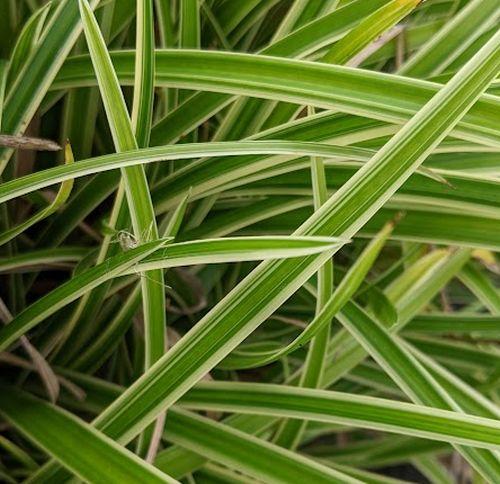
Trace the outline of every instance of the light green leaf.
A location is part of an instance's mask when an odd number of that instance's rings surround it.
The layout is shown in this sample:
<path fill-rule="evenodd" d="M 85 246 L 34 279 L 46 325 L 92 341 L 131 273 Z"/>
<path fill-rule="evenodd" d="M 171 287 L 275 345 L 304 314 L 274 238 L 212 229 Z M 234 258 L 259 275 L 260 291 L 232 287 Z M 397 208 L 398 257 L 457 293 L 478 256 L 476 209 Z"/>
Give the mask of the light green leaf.
<path fill-rule="evenodd" d="M 11 56 L 8 75 L 9 85 L 14 81 L 29 57 L 38 44 L 47 16 L 51 7 L 51 2 L 47 2 L 47 3 L 34 12 L 24 26 L 18 37 Z"/>
<path fill-rule="evenodd" d="M 159 50 L 156 57 L 156 86 L 202 89 L 241 95 L 253 96 L 342 111 L 394 123 L 401 124 L 409 119 L 442 88 L 441 84 L 345 67 L 262 56 L 204 51 Z M 463 139 L 498 147 L 499 143 L 498 124 L 498 97 L 485 95 L 464 118 L 463 123 L 456 126 L 454 135 Z M 81 55 L 66 63 L 52 87 L 64 88 L 95 84 L 89 65 L 89 59 Z M 130 52 L 114 52 L 112 58 L 121 83 L 127 86 L 133 82 L 132 58 Z M 252 77 L 251 72 L 259 73 Z"/>
<path fill-rule="evenodd" d="M 33 225 L 45 219 L 57 211 L 66 202 L 70 195 L 73 185 L 73 180 L 66 180 L 61 185 L 53 201 L 49 205 L 27 220 L 16 226 L 4 232 L 0 236 L 0 245 L 5 244 L 25 231 Z M 73 154 L 69 143 L 67 143 L 64 149 L 65 151 L 65 162 L 67 166 L 74 162 Z"/>
<path fill-rule="evenodd" d="M 171 411 L 166 437 L 169 441 L 183 446 L 197 453 L 265 482 L 291 482 L 299 478 L 305 482 L 325 483 L 356 483 L 363 482 L 300 455 L 286 450 L 240 431 L 231 428 L 207 418 L 178 409 Z M 162 470 L 162 463 L 158 461 L 154 463 Z"/>
<path fill-rule="evenodd" d="M 411 77 L 428 77 L 445 71 L 447 66 L 454 60 L 482 33 L 497 22 L 500 14 L 500 9 L 496 0 L 472 0 L 450 21 L 435 35 L 430 38 L 400 69 L 399 74 Z"/>
<path fill-rule="evenodd" d="M 269 237 L 240 237 L 217 239 L 211 239 L 174 243 L 144 259 L 134 267 L 124 271 L 123 274 L 132 274 L 138 271 L 149 270 L 153 268 L 164 268 L 202 264 L 286 258 L 293 258 L 332 250 L 348 242 L 342 239 L 331 237 L 297 236 L 273 236 Z"/>
<path fill-rule="evenodd" d="M 0 203 L 44 187 L 78 177 L 118 168 L 125 168 L 158 161 L 198 158 L 210 154 L 217 156 L 229 156 L 251 154 L 291 154 L 325 156 L 325 157 L 367 160 L 371 153 L 365 149 L 352 147 L 334 146 L 319 143 L 276 141 L 243 141 L 245 142 L 207 143 L 167 146 L 143 149 L 137 149 L 121 153 L 90 158 L 71 165 L 58 166 L 50 169 L 28 175 L 2 184 L 0 188 Z"/>
<path fill-rule="evenodd" d="M 478 298 L 488 309 L 493 314 L 500 314 L 500 293 L 498 290 L 480 270 L 471 263 L 470 263 L 464 267 L 459 277 L 464 283 Z"/>
<path fill-rule="evenodd" d="M 20 336 L 65 305 L 75 300 L 79 297 L 102 283 L 120 275 L 128 268 L 132 267 L 145 257 L 164 245 L 166 240 L 149 242 L 105 260 L 104 262 L 82 273 L 78 276 L 61 285 L 56 289 L 34 303 L 16 316 L 11 323 L 0 329 L 0 348 L 5 349 Z"/>
<path fill-rule="evenodd" d="M 119 152 L 132 150 L 138 147 L 126 106 L 111 60 L 97 22 L 87 0 L 78 0 L 86 38 L 111 131 L 116 150 Z M 159 269 L 146 274 L 142 281 L 143 308 L 146 337 L 145 365 L 146 369 L 164 353 L 165 329 L 165 301 L 163 289 L 163 274 Z M 142 166 L 133 166 L 121 170 L 132 223 L 137 240 L 145 241 L 158 239 L 158 231 L 146 175 Z M 136 95 L 136 103 L 135 128 L 140 130 L 140 135 L 145 138 L 140 140 L 146 143 L 151 115 L 153 93 L 151 84 L 155 66 L 151 57 L 152 42 L 150 38 L 153 34 L 151 26 L 143 26 L 139 31 L 138 36 L 142 33 L 147 35 L 149 30 L 149 43 L 144 41 L 143 48 L 149 51 L 149 64 L 141 54 L 135 69 L 141 72 L 141 76 L 137 76 Z M 144 23 L 152 16 L 152 3 L 144 16 Z M 149 75 L 149 83 L 144 77 Z"/>
<path fill-rule="evenodd" d="M 147 147 L 149 144 L 149 138 L 151 129 L 154 94 L 154 73 L 155 75 L 153 5 L 152 0 L 137 1 L 136 51 L 135 76 L 134 95 L 132 111 L 132 127 L 139 147 Z"/>
<path fill-rule="evenodd" d="M 263 366 L 289 354 L 307 343 L 324 328 L 328 325 L 345 304 L 350 300 L 359 288 L 383 247 L 393 228 L 393 222 L 387 224 L 381 232 L 368 245 L 333 292 L 333 294 L 326 296 L 324 303 L 313 320 L 302 333 L 284 348 L 264 352 L 254 351 L 245 351 L 244 347 L 238 348 L 222 361 L 219 367 L 227 369 L 237 369 Z"/>
<path fill-rule="evenodd" d="M 16 135 L 23 133 L 39 106 L 42 100 L 81 32 L 82 27 L 78 11 L 78 4 L 72 0 L 60 0 L 45 29 L 37 47 L 27 61 L 24 68 L 10 89 L 5 102 L 3 117 L 3 132 Z M 0 172 L 3 171 L 11 154 L 11 150 L 3 149 L 0 154 Z M 95 7 L 99 1 L 92 0 L 91 6 Z"/>
<path fill-rule="evenodd" d="M 321 60 L 323 62 L 335 64 L 344 64 L 355 54 L 384 32 L 390 28 L 411 12 L 420 2 L 420 0 L 393 0 L 388 3 L 367 17 L 331 48 Z"/>
<path fill-rule="evenodd" d="M 102 482 L 103 472 L 105 470 L 107 482 L 114 483 L 138 482 L 157 483 L 173 483 L 178 482 L 143 461 L 127 450 L 103 435 L 87 424 L 65 411 L 12 388 L 4 387 L 0 399 L 0 413 L 26 436 L 80 478 L 91 483 Z M 74 447 L 77 442 L 79 446 L 78 450 Z"/>
<path fill-rule="evenodd" d="M 455 412 L 388 400 L 329 391 L 267 384 L 228 382 L 201 382 L 180 399 L 179 406 L 197 410 L 213 410 L 304 419 L 372 428 L 376 430 L 395 431 L 416 436 L 482 447 L 497 450 L 500 445 L 500 424 L 494 420 L 470 416 Z"/>

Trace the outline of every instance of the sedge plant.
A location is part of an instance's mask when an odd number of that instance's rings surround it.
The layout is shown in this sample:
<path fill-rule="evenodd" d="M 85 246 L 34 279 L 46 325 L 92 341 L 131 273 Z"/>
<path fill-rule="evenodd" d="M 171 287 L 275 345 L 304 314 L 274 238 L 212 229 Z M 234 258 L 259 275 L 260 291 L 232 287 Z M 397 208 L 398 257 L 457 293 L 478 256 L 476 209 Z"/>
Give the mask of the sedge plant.
<path fill-rule="evenodd" d="M 500 262 L 500 6 L 497 0 L 18 0 L 0 4 L 0 438 L 0 481 L 8 483 L 252 483 L 473 483 L 500 482 Z"/>

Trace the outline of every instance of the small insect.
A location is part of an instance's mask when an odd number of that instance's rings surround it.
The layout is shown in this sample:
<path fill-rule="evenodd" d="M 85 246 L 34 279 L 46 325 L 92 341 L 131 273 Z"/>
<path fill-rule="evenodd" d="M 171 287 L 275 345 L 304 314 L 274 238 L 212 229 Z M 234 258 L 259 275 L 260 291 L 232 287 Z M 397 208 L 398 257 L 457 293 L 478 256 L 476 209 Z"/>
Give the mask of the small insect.
<path fill-rule="evenodd" d="M 24 150 L 47 151 L 58 151 L 62 149 L 59 144 L 51 140 L 40 138 L 14 135 L 0 134 L 0 146 L 11 148 Z"/>
<path fill-rule="evenodd" d="M 119 230 L 116 235 L 116 239 L 120 246 L 123 251 L 126 251 L 138 247 L 139 243 L 136 237 L 131 233 L 125 230 Z"/>
<path fill-rule="evenodd" d="M 123 251 L 127 251 L 138 247 L 139 243 L 138 239 L 130 232 L 126 230 L 118 230 L 113 240 L 119 243 L 120 246 Z M 155 280 L 143 273 L 140 273 L 138 269 L 138 262 L 134 267 L 135 272 L 140 278 L 144 278 L 162 286 L 167 289 L 171 287 L 163 283 Z M 150 233 L 150 229 L 146 231 Z M 147 236 L 147 233 L 143 234 Z"/>
<path fill-rule="evenodd" d="M 115 236 L 112 240 L 118 242 L 122 250 L 125 251 L 135 248 L 139 245 L 139 239 L 132 233 L 127 230 L 121 230 L 115 231 Z M 140 240 L 149 240 L 151 235 L 152 227 L 151 225 L 149 228 L 144 230 L 144 231 L 141 235 Z"/>

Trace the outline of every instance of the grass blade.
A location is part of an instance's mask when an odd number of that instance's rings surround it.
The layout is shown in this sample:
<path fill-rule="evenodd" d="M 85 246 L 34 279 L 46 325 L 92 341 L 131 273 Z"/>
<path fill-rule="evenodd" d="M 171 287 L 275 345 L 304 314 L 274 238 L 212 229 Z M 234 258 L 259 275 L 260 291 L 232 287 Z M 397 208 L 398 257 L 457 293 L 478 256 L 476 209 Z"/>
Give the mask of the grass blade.
<path fill-rule="evenodd" d="M 79 0 L 84 30 L 99 84 L 115 145 L 117 151 L 129 151 L 138 147 L 124 100 L 114 69 L 96 20 L 87 1 Z M 146 340 L 145 365 L 146 369 L 164 353 L 165 327 L 165 303 L 163 289 L 163 275 L 161 271 L 156 270 L 145 275 L 142 281 L 145 331 L 147 335 Z M 125 168 L 122 173 L 133 227 L 137 239 L 143 241 L 158 239 L 158 232 L 146 177 L 142 166 Z M 152 98 L 151 85 L 144 84 L 143 90 L 142 86 L 137 92 L 136 99 L 141 99 L 147 111 L 137 113 L 149 120 Z M 148 132 L 148 121 L 146 121 L 141 135 Z M 151 64 L 143 69 L 149 68 L 148 75 L 152 78 Z M 144 90 L 150 93 L 143 101 Z M 144 121 L 140 119 L 141 126 Z M 139 128 L 139 117 L 137 123 Z"/>
<path fill-rule="evenodd" d="M 16 135 L 22 134 L 34 115 L 57 73 L 81 32 L 82 27 L 78 11 L 78 5 L 73 0 L 61 0 L 52 16 L 38 45 L 21 73 L 13 84 L 7 96 L 3 112 L 3 132 Z M 2 173 L 11 155 L 11 150 L 2 149 L 0 156 L 0 171 Z M 91 4 L 94 8 L 97 4 L 97 0 L 93 0 Z"/>
<path fill-rule="evenodd" d="M 0 330 L 0 348 L 5 349 L 20 336 L 50 315 L 55 313 L 58 309 L 75 300 L 86 292 L 96 287 L 100 284 L 122 274 L 128 267 L 132 267 L 145 257 L 165 244 L 165 240 L 159 240 L 144 244 L 106 260 L 102 263 L 84 272 L 78 277 L 73 278 L 33 304 L 14 318 L 10 324 Z"/>
<path fill-rule="evenodd" d="M 253 96 L 342 111 L 398 124 L 406 122 L 441 89 L 442 85 L 414 79 L 344 67 L 262 56 L 202 51 L 182 51 L 166 50 L 157 52 L 156 65 L 156 86 L 202 89 L 241 95 Z M 497 113 L 498 97 L 485 95 L 456 128 L 453 134 L 462 139 L 498 147 Z M 83 56 L 73 58 L 65 65 L 53 86 L 58 89 L 94 84 L 92 72 L 89 68 L 89 59 Z M 129 52 L 117 52 L 112 56 L 121 84 L 128 85 L 133 83 L 133 62 Z M 255 78 L 249 77 L 248 71 L 260 73 Z M 200 74 L 200 65 L 203 65 L 203 78 Z"/>
<path fill-rule="evenodd" d="M 11 388 L 4 388 L 0 400 L 0 411 L 6 419 L 18 428 L 35 443 L 56 458 L 79 477 L 90 483 L 102 482 L 102 468 L 106 469 L 107 482 L 121 483 L 126 482 L 173 483 L 178 482 L 152 467 L 146 464 L 133 454 L 98 432 L 87 424 L 64 411 Z M 73 445 L 76 441 L 85 442 L 85 447 L 76 452 Z"/>
<path fill-rule="evenodd" d="M 178 401 L 180 406 L 196 410 L 214 410 L 230 412 L 282 416 L 359 426 L 368 425 L 377 430 L 390 431 L 390 425 L 394 425 L 393 429 L 407 435 L 410 427 L 412 435 L 451 442 L 477 446 L 496 450 L 500 444 L 500 426 L 495 420 L 469 416 L 455 412 L 439 410 L 417 405 L 329 391 L 265 384 L 226 382 L 201 382 Z M 467 433 L 469 437 L 457 437 Z"/>

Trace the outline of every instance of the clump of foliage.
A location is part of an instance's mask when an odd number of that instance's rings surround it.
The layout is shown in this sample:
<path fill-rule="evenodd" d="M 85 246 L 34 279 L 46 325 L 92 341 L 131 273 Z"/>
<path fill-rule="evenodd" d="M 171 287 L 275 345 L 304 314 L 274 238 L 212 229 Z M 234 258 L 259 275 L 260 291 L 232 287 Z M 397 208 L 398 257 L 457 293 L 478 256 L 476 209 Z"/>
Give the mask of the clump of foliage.
<path fill-rule="evenodd" d="M 74 479 L 93 483 L 390 482 L 499 482 L 500 299 L 496 253 L 500 248 L 500 122 L 498 0 L 18 0 L 0 4 L 0 211 L 0 367 L 0 481 L 61 483 Z"/>

